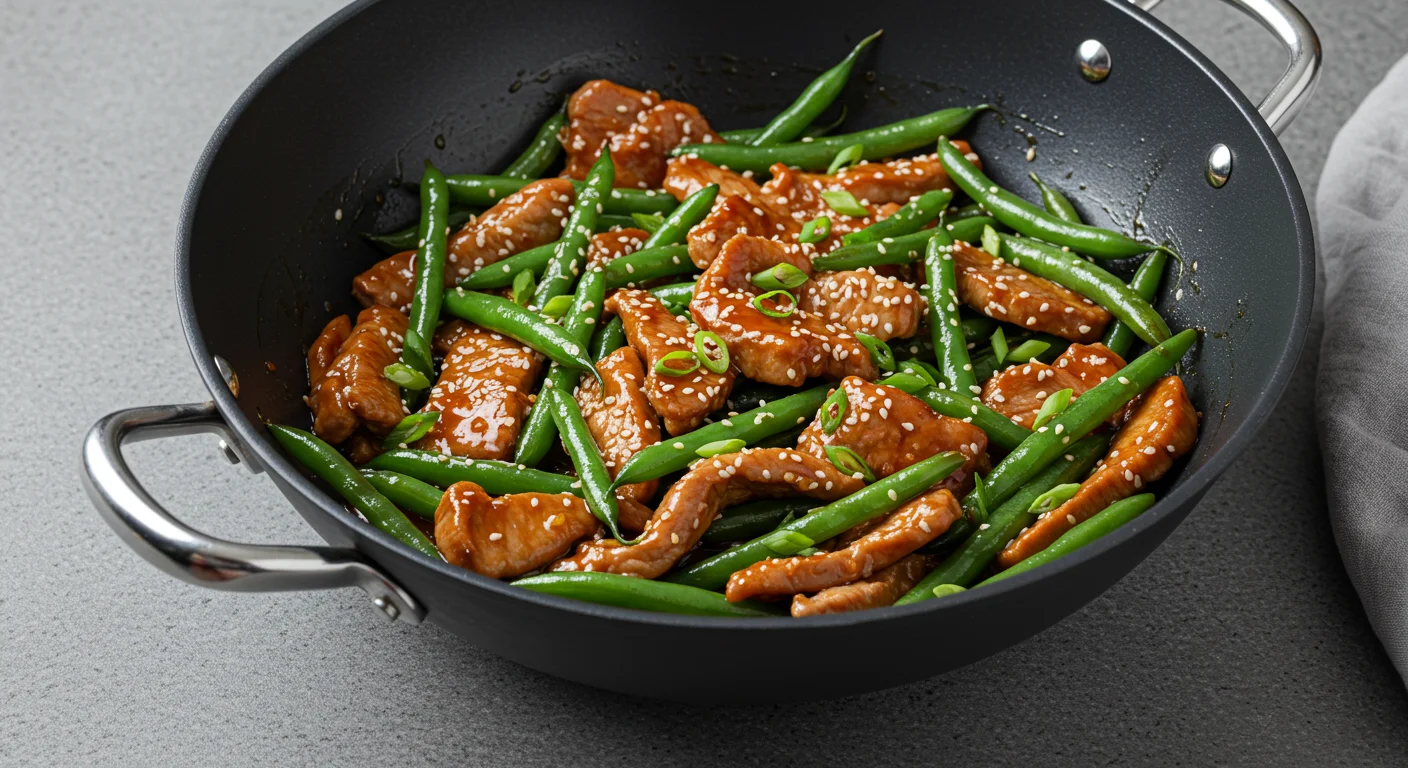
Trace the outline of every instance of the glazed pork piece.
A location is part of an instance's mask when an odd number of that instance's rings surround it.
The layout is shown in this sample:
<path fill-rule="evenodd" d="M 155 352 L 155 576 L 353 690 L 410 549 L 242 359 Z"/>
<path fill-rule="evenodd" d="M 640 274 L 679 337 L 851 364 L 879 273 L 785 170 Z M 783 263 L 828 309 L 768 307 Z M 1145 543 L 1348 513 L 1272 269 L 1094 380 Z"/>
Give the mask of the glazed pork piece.
<path fill-rule="evenodd" d="M 614 186 L 650 189 L 659 188 L 665 177 L 670 150 L 685 143 L 710 143 L 722 140 L 692 104 L 663 99 L 654 91 L 639 91 L 604 80 L 593 80 L 583 85 L 570 97 L 567 107 L 568 124 L 559 136 L 567 157 L 564 175 L 581 181 L 601 153 L 601 148 L 609 141 L 615 175 Z"/>
<path fill-rule="evenodd" d="M 614 479 L 626 462 L 642 449 L 659 442 L 661 437 L 660 428 L 645 393 L 644 383 L 647 378 L 639 356 L 630 346 L 616 350 L 596 364 L 604 385 L 591 377 L 582 377 L 577 396 L 584 418 L 610 475 Z M 648 508 L 642 518 L 639 507 L 653 500 L 659 481 L 651 481 L 627 485 L 616 490 L 616 497 L 621 506 L 621 519 L 624 527 L 634 532 L 641 530 L 650 515 Z M 627 501 L 637 503 L 627 512 Z"/>
<path fill-rule="evenodd" d="M 1091 345 L 1073 344 L 1050 365 L 1037 361 L 1014 365 L 994 375 L 984 384 L 981 399 L 984 405 L 1006 416 L 1019 425 L 1030 427 L 1045 400 L 1050 394 L 1069 388 L 1073 390 L 1073 399 L 1080 396 L 1125 367 L 1125 361 L 1102 344 L 1097 343 Z"/>
<path fill-rule="evenodd" d="M 1069 289 L 1025 271 L 966 243 L 956 241 L 953 250 L 959 299 L 966 305 L 992 318 L 1088 345 L 1100 339 L 1112 318 L 1109 312 Z"/>
<path fill-rule="evenodd" d="M 438 346 L 447 347 L 439 379 L 432 389 L 422 412 L 437 411 L 440 415 L 427 434 L 414 445 L 418 448 L 467 458 L 504 460 L 510 457 L 529 408 L 541 364 L 541 357 L 520 342 L 457 320 L 447 331 L 437 334 Z"/>
<path fill-rule="evenodd" d="M 920 295 L 913 285 L 897 278 L 879 275 L 873 267 L 859 270 L 818 272 L 795 292 L 801 309 L 815 314 L 828 322 L 841 325 L 853 332 L 864 332 L 884 342 L 894 338 L 907 338 L 915 334 L 924 311 Z"/>
<path fill-rule="evenodd" d="M 936 560 L 919 554 L 912 554 L 877 572 L 869 578 L 838 586 L 827 588 L 810 597 L 800 594 L 794 596 L 791 606 L 791 615 L 798 618 L 832 613 L 849 612 L 893 605 L 899 598 L 915 586 L 936 564 Z"/>
<path fill-rule="evenodd" d="M 700 461 L 667 491 L 637 544 L 624 546 L 611 538 L 582 544 L 574 555 L 553 565 L 553 571 L 600 571 L 654 579 L 666 573 L 687 552 L 692 549 L 722 508 L 753 499 L 803 495 L 829 502 L 861 489 L 864 483 L 841 473 L 832 463 L 786 449 L 751 449 L 740 453 L 722 455 Z"/>
<path fill-rule="evenodd" d="M 806 173 L 797 173 L 798 181 L 809 184 L 819 189 L 849 191 L 862 205 L 877 205 L 885 203 L 905 204 L 914 197 L 928 191 L 946 189 L 957 190 L 935 153 L 880 162 L 864 161 L 841 170 L 833 175 Z M 967 142 L 956 140 L 951 142 L 981 169 L 981 163 Z"/>
<path fill-rule="evenodd" d="M 449 240 L 444 273 L 445 286 L 450 287 L 476 270 L 525 250 L 556 241 L 560 236 L 574 196 L 572 184 L 564 179 L 545 179 L 530 183 L 506 197 L 483 214 L 471 220 Z M 364 306 L 380 305 L 394 307 L 404 313 L 409 311 L 414 284 L 414 251 L 406 251 L 384 259 L 353 279 L 353 293 Z"/>
<path fill-rule="evenodd" d="M 569 550 L 572 544 L 596 531 L 599 525 L 581 498 L 568 494 L 525 493 L 491 497 L 477 484 L 464 481 L 450 485 L 435 512 L 435 544 L 449 563 L 492 578 L 508 578 L 518 576 L 546 565 Z"/>
<path fill-rule="evenodd" d="M 616 259 L 639 250 L 651 235 L 644 230 L 633 228 L 625 228 L 618 230 L 598 233 L 592 237 L 587 251 L 586 266 L 588 270 L 602 266 Z"/>
<path fill-rule="evenodd" d="M 798 308 L 786 317 L 769 317 L 751 303 L 755 295 L 763 293 L 750 283 L 747 277 L 786 262 L 810 275 L 809 246 L 785 245 L 776 241 L 740 234 L 729 240 L 698 281 L 689 309 L 701 327 L 718 335 L 727 344 L 733 363 L 744 375 L 759 382 L 784 386 L 801 386 L 809 377 L 822 376 L 836 380 L 851 374 L 872 380 L 879 372 L 868 350 L 846 329 L 829 323 L 817 315 Z"/>
<path fill-rule="evenodd" d="M 332 320 L 309 349 L 310 394 L 306 400 L 314 415 L 314 433 L 333 446 L 344 442 L 361 426 L 376 435 L 384 435 L 392 430 L 406 414 L 398 386 L 385 377 L 383 368 L 399 360 L 407 324 L 406 316 L 393 308 L 374 306 L 363 310 L 358 316 L 356 326 L 352 327 L 345 316 Z"/>
<path fill-rule="evenodd" d="M 732 369 L 719 375 L 701 366 L 685 375 L 661 374 L 654 367 L 665 355 L 678 351 L 694 352 L 694 333 L 688 325 L 669 311 L 662 302 L 647 291 L 622 288 L 606 299 L 605 310 L 621 317 L 627 339 L 640 358 L 646 372 L 645 395 L 654 411 L 663 419 L 666 430 L 672 435 L 682 434 L 700 426 L 706 416 L 724 405 L 732 388 L 734 377 Z"/>

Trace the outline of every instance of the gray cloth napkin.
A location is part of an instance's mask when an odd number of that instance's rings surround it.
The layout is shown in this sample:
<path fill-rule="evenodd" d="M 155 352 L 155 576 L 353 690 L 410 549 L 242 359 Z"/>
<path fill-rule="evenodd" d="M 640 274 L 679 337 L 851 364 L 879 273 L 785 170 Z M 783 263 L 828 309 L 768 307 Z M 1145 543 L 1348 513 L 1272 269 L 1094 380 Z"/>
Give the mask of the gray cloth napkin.
<path fill-rule="evenodd" d="M 1326 321 L 1317 386 L 1317 420 L 1326 474 L 1331 522 L 1342 557 L 1375 631 L 1403 677 L 1408 681 L 1408 202 L 1408 59 L 1400 60 L 1351 117 L 1333 143 L 1317 194 L 1319 240 L 1327 278 L 1325 293 Z"/>

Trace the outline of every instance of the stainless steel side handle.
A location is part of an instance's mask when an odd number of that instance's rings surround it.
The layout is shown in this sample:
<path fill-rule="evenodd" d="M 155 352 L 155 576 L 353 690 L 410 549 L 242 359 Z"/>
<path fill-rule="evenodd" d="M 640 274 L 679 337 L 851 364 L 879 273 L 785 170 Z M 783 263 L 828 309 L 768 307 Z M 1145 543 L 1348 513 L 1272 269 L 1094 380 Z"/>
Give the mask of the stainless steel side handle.
<path fill-rule="evenodd" d="M 121 451 L 124 442 L 195 433 L 215 433 L 232 440 L 228 428 L 211 402 L 195 404 L 151 406 L 118 411 L 101 418 L 85 436 L 82 451 L 82 478 L 86 490 L 102 516 L 133 550 L 165 572 L 191 584 L 223 590 L 252 592 L 327 589 L 356 586 L 364 590 L 387 617 L 418 625 L 426 613 L 423 605 L 354 550 L 341 548 L 253 545 L 226 541 L 200 533 L 177 520 L 147 493 L 127 466 Z"/>
<path fill-rule="evenodd" d="M 1289 62 L 1282 76 L 1257 106 L 1258 111 L 1273 131 L 1278 134 L 1288 126 L 1312 94 L 1318 82 L 1322 63 L 1322 54 L 1318 36 L 1306 18 L 1287 0 L 1223 0 L 1255 19 L 1278 38 L 1287 50 Z M 1131 0 L 1138 8 L 1147 11 L 1158 5 L 1162 0 Z"/>

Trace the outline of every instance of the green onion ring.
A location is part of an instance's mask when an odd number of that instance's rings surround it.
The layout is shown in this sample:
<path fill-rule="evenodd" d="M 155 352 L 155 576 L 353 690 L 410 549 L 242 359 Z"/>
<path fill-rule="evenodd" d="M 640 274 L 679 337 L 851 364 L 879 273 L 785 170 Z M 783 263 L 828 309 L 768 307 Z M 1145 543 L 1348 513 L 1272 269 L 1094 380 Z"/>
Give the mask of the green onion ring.
<path fill-rule="evenodd" d="M 785 290 L 773 290 L 753 298 L 751 303 L 757 310 L 770 317 L 779 318 L 784 318 L 788 317 L 796 311 L 796 299 L 792 294 Z M 785 296 L 792 302 L 787 308 L 785 312 L 775 309 L 769 309 L 764 307 L 762 302 L 776 296 Z M 780 302 L 774 301 L 775 304 Z"/>
<path fill-rule="evenodd" d="M 661 357 L 654 365 L 654 372 L 670 376 L 682 376 L 692 373 L 700 367 L 699 357 L 693 352 L 684 350 L 676 350 Z M 691 362 L 691 366 L 687 368 L 676 368 L 667 364 L 668 362 L 686 360 Z"/>
<path fill-rule="evenodd" d="M 872 483 L 876 481 L 876 477 L 871 469 L 861 457 L 853 450 L 844 446 L 829 445 L 824 447 L 825 454 L 835 466 L 843 472 L 851 475 L 860 474 L 866 483 Z"/>
<path fill-rule="evenodd" d="M 697 332 L 694 338 L 694 345 L 695 353 L 703 366 L 710 371 L 717 374 L 723 374 L 728 370 L 730 363 L 730 355 L 727 345 L 717 334 L 707 331 Z M 705 345 L 706 341 L 714 344 L 718 351 L 718 358 L 711 357 L 706 350 Z"/>

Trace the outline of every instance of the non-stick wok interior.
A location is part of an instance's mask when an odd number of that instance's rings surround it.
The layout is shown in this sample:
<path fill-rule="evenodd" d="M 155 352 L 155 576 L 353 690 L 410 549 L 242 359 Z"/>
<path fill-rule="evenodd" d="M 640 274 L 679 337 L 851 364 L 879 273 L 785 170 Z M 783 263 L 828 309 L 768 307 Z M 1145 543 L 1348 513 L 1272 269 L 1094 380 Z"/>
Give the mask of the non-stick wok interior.
<path fill-rule="evenodd" d="M 187 244 L 194 347 L 208 382 L 217 383 L 206 355 L 224 356 L 240 378 L 239 407 L 251 421 L 239 426 L 249 440 L 263 440 L 259 419 L 306 426 L 304 349 L 329 318 L 359 309 L 349 294 L 352 277 L 383 256 L 355 234 L 402 227 L 415 217 L 400 181 L 417 179 L 426 159 L 448 172 L 495 172 L 516 154 L 543 119 L 583 81 L 600 76 L 696 104 L 718 130 L 760 125 L 860 37 L 880 27 L 886 31 L 843 95 L 851 131 L 947 106 L 984 102 L 997 105 L 966 132 L 996 181 L 1034 198 L 1030 169 L 1069 191 L 1088 221 L 1170 238 L 1189 264 L 1181 279 L 1175 266 L 1158 302 L 1173 327 L 1198 326 L 1208 331 L 1184 371 L 1204 420 L 1200 442 L 1173 484 L 1207 464 L 1253 414 L 1261 417 L 1298 348 L 1308 294 L 1305 209 L 1286 160 L 1242 98 L 1115 0 L 1059 3 L 1008 2 L 996 18 L 969 3 L 809 6 L 727 2 L 702 7 L 644 2 L 564 6 L 545 2 L 463 4 L 422 0 L 372 5 L 344 12 L 344 21 L 302 52 L 283 60 L 228 126 L 193 191 Z M 1078 43 L 1096 37 L 1112 51 L 1114 66 L 1108 81 L 1094 85 L 1082 79 L 1073 57 Z M 1203 180 L 1204 157 L 1214 141 L 1230 145 L 1237 161 L 1230 184 L 1215 190 Z"/>

